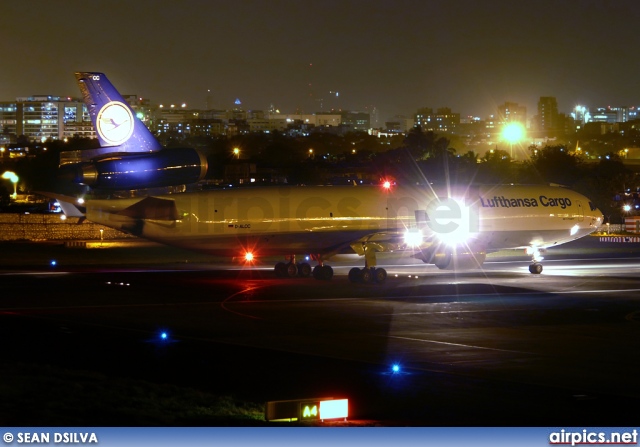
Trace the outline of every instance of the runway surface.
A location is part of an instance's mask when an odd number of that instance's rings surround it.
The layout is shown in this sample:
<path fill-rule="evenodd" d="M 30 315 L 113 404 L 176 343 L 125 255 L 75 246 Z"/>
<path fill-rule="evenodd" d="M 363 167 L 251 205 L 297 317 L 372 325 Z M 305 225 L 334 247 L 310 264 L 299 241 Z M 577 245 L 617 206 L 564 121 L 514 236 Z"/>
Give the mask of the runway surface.
<path fill-rule="evenodd" d="M 206 264 L 120 265 L 6 269 L 0 272 L 0 330 L 4 361 L 62 366 L 74 370 L 97 371 L 111 377 L 129 377 L 228 394 L 252 402 L 334 396 L 350 399 L 351 420 L 376 420 L 382 425 L 446 426 L 635 426 L 640 415 L 640 260 L 636 246 L 596 253 L 575 249 L 549 256 L 540 275 L 532 275 L 524 258 L 495 257 L 480 270 L 448 273 L 409 259 L 393 259 L 387 282 L 380 285 L 350 284 L 346 276 L 353 263 L 349 258 L 336 262 L 334 280 L 326 282 L 300 278 L 277 279 L 270 268 L 247 268 Z M 163 330 L 169 335 L 164 342 L 157 337 Z M 400 372 L 391 372 L 394 364 L 400 365 Z"/>

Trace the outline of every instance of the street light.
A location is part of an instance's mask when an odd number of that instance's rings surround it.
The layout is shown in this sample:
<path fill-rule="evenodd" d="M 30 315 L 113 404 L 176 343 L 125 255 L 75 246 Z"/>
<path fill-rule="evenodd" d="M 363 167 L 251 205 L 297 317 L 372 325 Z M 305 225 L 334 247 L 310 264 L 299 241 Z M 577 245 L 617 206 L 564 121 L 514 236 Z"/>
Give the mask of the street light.
<path fill-rule="evenodd" d="M 2 174 L 2 178 L 8 180 L 12 182 L 14 186 L 14 190 L 13 197 L 15 200 L 17 197 L 17 183 L 19 179 L 17 175 L 13 172 L 9 171 L 7 171 Z"/>
<path fill-rule="evenodd" d="M 504 139 L 510 143 L 510 156 L 513 161 L 513 144 L 517 143 L 523 139 L 525 132 L 524 128 L 521 123 L 515 122 L 511 122 L 506 125 L 503 130 L 502 135 Z"/>
<path fill-rule="evenodd" d="M 236 156 L 238 160 L 239 158 L 240 151 L 237 147 L 233 149 L 233 152 L 235 156 Z"/>

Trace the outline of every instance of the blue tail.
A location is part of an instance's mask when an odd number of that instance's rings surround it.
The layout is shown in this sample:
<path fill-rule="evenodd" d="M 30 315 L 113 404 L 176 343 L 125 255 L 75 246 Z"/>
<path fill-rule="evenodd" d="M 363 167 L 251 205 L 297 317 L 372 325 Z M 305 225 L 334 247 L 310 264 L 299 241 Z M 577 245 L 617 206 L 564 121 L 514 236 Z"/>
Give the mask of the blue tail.
<path fill-rule="evenodd" d="M 91 72 L 77 72 L 75 75 L 85 103 L 90 115 L 99 140 L 102 147 L 110 147 L 113 152 L 152 152 L 159 151 L 162 147 L 143 123 L 137 118 L 135 113 L 103 73 Z"/>
<path fill-rule="evenodd" d="M 194 148 L 163 148 L 103 73 L 91 72 L 77 72 L 76 77 L 99 140 L 101 148 L 61 152 L 59 177 L 64 180 L 102 190 L 134 190 L 192 184 L 203 179 L 207 171 L 207 158 Z"/>

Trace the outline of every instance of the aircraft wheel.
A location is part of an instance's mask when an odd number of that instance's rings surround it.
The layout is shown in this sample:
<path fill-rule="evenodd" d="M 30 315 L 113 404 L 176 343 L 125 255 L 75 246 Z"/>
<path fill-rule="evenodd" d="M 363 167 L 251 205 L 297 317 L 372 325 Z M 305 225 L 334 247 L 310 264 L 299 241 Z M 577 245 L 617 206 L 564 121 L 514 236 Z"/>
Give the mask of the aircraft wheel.
<path fill-rule="evenodd" d="M 286 277 L 287 275 L 287 265 L 283 262 L 279 262 L 275 265 L 274 270 L 277 277 Z"/>
<path fill-rule="evenodd" d="M 530 273 L 535 274 L 539 274 L 542 272 L 543 268 L 543 266 L 542 265 L 538 263 L 534 263 L 529 266 L 529 269 Z"/>
<path fill-rule="evenodd" d="M 307 263 L 301 263 L 299 264 L 298 265 L 298 275 L 302 277 L 308 277 L 310 276 L 312 271 L 311 266 Z"/>
<path fill-rule="evenodd" d="M 386 279 L 387 277 L 387 273 L 385 269 L 381 268 L 376 268 L 374 273 L 375 281 L 378 283 L 383 283 Z"/>
<path fill-rule="evenodd" d="M 297 276 L 298 272 L 298 270 L 297 265 L 291 262 L 287 264 L 286 265 L 286 276 L 290 277 L 294 277 Z"/>
<path fill-rule="evenodd" d="M 360 274 L 361 280 L 361 281 L 366 284 L 373 282 L 374 278 L 374 273 L 371 268 L 363 268 Z"/>
<path fill-rule="evenodd" d="M 361 280 L 360 269 L 356 267 L 353 267 L 349 272 L 348 277 L 350 282 L 355 283 L 360 282 Z"/>

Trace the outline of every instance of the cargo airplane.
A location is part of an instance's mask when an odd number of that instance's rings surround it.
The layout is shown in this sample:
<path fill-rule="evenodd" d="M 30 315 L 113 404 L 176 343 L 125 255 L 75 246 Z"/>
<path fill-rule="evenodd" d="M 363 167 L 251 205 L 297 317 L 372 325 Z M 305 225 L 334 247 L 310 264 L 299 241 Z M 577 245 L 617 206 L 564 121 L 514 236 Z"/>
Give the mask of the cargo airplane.
<path fill-rule="evenodd" d="M 76 77 L 101 145 L 98 149 L 62 153 L 60 168 L 66 177 L 97 192 L 127 191 L 126 198 L 88 199 L 81 204 L 73 197 L 56 195 L 65 213 L 160 243 L 211 254 L 234 257 L 284 256 L 275 267 L 275 274 L 282 277 L 308 276 L 328 281 L 334 271 L 325 261 L 337 253 L 354 252 L 364 257 L 364 268 L 353 268 L 348 275 L 351 282 L 384 282 L 387 271 L 377 266 L 376 252 L 406 251 L 412 256 L 443 269 L 480 267 L 488 252 L 504 249 L 527 249 L 532 257 L 530 273 L 541 274 L 541 250 L 586 236 L 602 224 L 603 215 L 587 197 L 563 187 L 540 185 L 488 185 L 436 188 L 430 185 L 338 186 L 272 186 L 151 194 L 152 188 L 193 184 L 204 178 L 207 170 L 207 160 L 195 149 L 162 148 L 103 73 L 81 72 Z M 297 260 L 303 254 L 317 265 Z"/>

